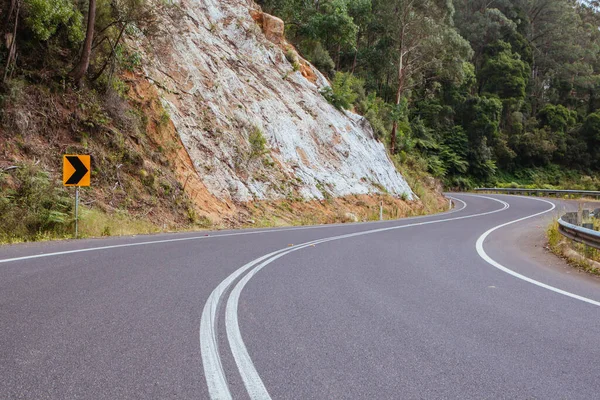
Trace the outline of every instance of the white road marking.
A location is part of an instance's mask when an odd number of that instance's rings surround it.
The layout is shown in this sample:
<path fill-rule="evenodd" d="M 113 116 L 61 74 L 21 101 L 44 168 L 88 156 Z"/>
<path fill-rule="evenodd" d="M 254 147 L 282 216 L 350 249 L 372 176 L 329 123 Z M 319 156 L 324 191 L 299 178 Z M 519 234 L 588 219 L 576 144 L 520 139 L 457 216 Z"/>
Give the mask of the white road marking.
<path fill-rule="evenodd" d="M 543 288 L 593 305 L 600 306 L 600 302 L 560 289 L 538 281 L 518 273 L 506 267 L 492 259 L 485 251 L 483 246 L 486 238 L 493 232 L 505 226 L 526 220 L 550 212 L 556 208 L 555 204 L 547 200 L 531 198 L 526 198 L 547 203 L 551 205 L 552 207 L 544 211 L 505 223 L 492 228 L 487 231 L 479 237 L 476 243 L 476 249 L 480 257 L 488 263 L 496 268 L 517 278 Z"/>
<path fill-rule="evenodd" d="M 387 220 L 385 221 L 361 222 L 356 223 L 334 224 L 328 224 L 287 228 L 267 229 L 255 231 L 226 233 L 227 234 L 205 234 L 202 236 L 195 236 L 191 237 L 157 240 L 123 244 L 102 246 L 55 252 L 24 256 L 5 259 L 0 259 L 0 263 L 5 263 L 56 256 L 96 251 L 130 247 L 186 241 L 227 237 L 236 236 L 268 233 L 272 233 L 302 230 L 339 227 L 340 226 L 348 226 L 368 224 L 374 224 L 395 222 L 392 220 Z M 437 214 L 436 215 L 448 215 L 462 210 L 466 207 Z M 420 216 L 404 218 L 401 220 L 409 220 L 419 218 L 430 217 L 435 215 Z"/>
<path fill-rule="evenodd" d="M 270 396 L 252 361 L 242 337 L 239 326 L 238 313 L 239 300 L 241 292 L 250 279 L 264 267 L 279 258 L 290 253 L 316 244 L 353 237 L 417 226 L 420 226 L 483 216 L 503 211 L 511 206 L 507 203 L 493 198 L 505 206 L 497 210 L 476 214 L 458 217 L 377 229 L 331 237 L 305 243 L 275 252 L 250 262 L 236 271 L 222 282 L 219 287 L 224 284 L 228 287 L 232 282 L 244 272 L 253 267 L 235 286 L 228 299 L 225 314 L 227 336 L 231 351 L 247 391 L 252 400 L 269 400 Z M 232 397 L 222 367 L 209 372 L 212 377 L 207 382 L 212 399 L 228 399 Z M 221 366 L 217 340 L 202 339 L 203 331 L 201 328 L 200 340 L 209 347 L 201 349 L 205 374 L 208 378 L 206 360 L 213 366 Z M 212 332 L 212 337 L 216 338 L 217 306 L 214 307 L 215 313 L 205 317 L 206 312 L 212 312 L 213 308 L 208 308 L 208 301 L 202 316 L 202 320 L 211 325 L 205 327 L 204 332 Z M 210 304 L 219 304 L 220 298 L 213 298 L 212 293 L 209 299 Z M 451 197 L 464 205 L 460 210 L 467 208 L 467 204 L 462 200 Z M 223 375 L 216 379 L 213 376 L 215 371 Z M 213 294 L 222 296 L 226 289 Z M 475 196 L 488 199 L 492 199 L 485 196 Z M 208 356 L 205 361 L 205 351 Z"/>
<path fill-rule="evenodd" d="M 276 254 L 285 251 L 282 249 L 252 261 L 237 270 L 218 285 L 210 295 L 204 307 L 202 315 L 199 334 L 203 367 L 210 397 L 213 399 L 225 400 L 232 399 L 228 386 L 220 357 L 218 353 L 217 320 L 217 315 L 219 303 L 223 294 L 235 280 L 244 272 L 263 260 Z"/>

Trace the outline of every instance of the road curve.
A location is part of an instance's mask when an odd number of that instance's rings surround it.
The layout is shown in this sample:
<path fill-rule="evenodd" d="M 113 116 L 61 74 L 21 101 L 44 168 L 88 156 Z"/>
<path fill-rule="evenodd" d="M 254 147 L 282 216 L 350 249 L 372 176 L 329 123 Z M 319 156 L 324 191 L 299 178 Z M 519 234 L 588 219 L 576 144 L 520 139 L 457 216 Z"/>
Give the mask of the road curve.
<path fill-rule="evenodd" d="M 565 204 L 520 197 L 453 194 L 458 208 L 448 213 L 396 221 L 311 227 L 181 234 L 34 244 L 0 247 L 0 399 L 250 399 L 527 398 L 596 398 L 600 388 L 597 376 L 600 291 L 597 280 L 550 266 L 540 249 L 526 248 L 527 239 L 545 228 L 547 220 L 565 208 Z"/>

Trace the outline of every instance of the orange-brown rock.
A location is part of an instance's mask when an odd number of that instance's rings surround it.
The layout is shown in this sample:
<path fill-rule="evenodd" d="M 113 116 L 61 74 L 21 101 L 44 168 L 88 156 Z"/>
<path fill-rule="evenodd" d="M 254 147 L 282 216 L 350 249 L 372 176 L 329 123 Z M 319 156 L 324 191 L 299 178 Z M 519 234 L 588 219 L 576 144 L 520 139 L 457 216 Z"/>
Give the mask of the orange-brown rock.
<path fill-rule="evenodd" d="M 255 22 L 262 28 L 263 22 L 263 12 L 256 10 L 250 10 L 250 15 Z"/>
<path fill-rule="evenodd" d="M 310 82 L 315 83 L 317 82 L 317 77 L 313 69 L 310 64 L 307 63 L 302 61 L 301 64 L 300 71 L 303 77 L 310 81 Z"/>
<path fill-rule="evenodd" d="M 268 40 L 276 44 L 282 44 L 285 40 L 284 34 L 285 28 L 285 24 L 281 19 L 265 13 L 262 13 L 262 28 L 264 33 Z"/>

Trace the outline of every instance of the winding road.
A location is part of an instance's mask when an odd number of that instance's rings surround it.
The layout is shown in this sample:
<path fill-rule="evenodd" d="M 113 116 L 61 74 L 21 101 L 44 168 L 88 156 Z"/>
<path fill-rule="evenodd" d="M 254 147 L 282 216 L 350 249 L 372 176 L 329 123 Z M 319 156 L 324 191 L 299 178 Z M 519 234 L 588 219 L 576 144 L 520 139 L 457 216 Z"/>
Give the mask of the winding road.
<path fill-rule="evenodd" d="M 450 194 L 457 206 L 452 211 L 436 215 L 383 222 L 254 230 L 209 232 L 26 244 L 0 247 L 0 399 L 435 399 L 440 398 L 591 399 L 600 397 L 600 280 L 572 269 L 543 249 L 543 234 L 550 219 L 574 205 L 560 201 L 500 195 Z"/>

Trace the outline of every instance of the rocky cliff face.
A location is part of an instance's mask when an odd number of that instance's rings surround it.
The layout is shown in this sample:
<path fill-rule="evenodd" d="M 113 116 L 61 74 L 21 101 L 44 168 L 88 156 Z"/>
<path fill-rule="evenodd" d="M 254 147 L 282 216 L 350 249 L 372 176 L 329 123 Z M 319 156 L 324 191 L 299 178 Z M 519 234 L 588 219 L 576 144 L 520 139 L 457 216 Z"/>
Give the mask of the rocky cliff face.
<path fill-rule="evenodd" d="M 161 33 L 150 40 L 141 37 L 137 45 L 144 53 L 144 71 L 146 78 L 158 88 L 163 102 L 201 180 L 212 195 L 226 201 L 268 200 L 289 197 L 311 199 L 386 191 L 392 194 L 413 197 L 412 191 L 390 161 L 382 144 L 375 140 L 368 122 L 360 116 L 335 109 L 318 92 L 327 82 L 323 76 L 302 59 L 295 66 L 288 60 L 292 54 L 282 35 L 283 26 L 277 19 L 263 14 L 252 0 L 181 0 L 173 5 L 161 18 Z"/>

